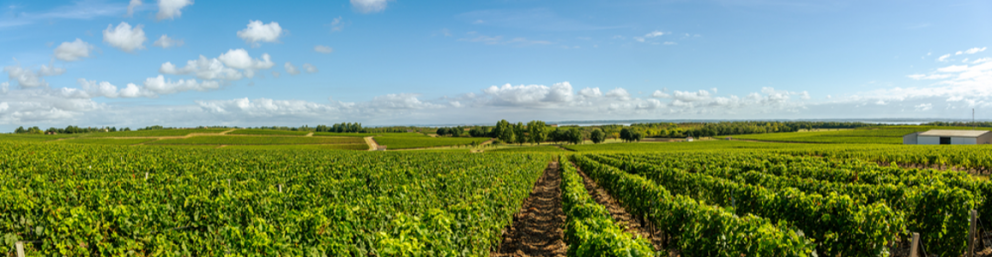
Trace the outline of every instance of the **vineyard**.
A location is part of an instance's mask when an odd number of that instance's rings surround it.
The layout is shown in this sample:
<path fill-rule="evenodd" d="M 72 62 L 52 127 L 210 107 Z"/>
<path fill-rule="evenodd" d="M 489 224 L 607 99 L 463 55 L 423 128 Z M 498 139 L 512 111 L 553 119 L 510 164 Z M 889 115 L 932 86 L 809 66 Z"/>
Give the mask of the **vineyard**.
<path fill-rule="evenodd" d="M 986 146 L 924 146 L 772 143 L 731 141 L 515 146 L 477 153 L 457 148 L 433 148 L 415 151 L 367 152 L 359 137 L 262 136 L 244 135 L 150 139 L 70 138 L 56 141 L 0 140 L 0 241 L 0 251 L 12 256 L 19 241 L 27 256 L 144 255 L 214 256 L 219 255 L 485 256 L 553 255 L 590 256 L 907 256 L 915 233 L 920 251 L 935 256 L 962 256 L 969 248 L 969 236 L 989 231 L 981 217 L 992 217 L 992 182 L 982 177 L 992 166 L 992 150 Z M 413 133 L 383 137 L 388 143 L 417 145 L 476 138 L 435 138 Z M 525 245 L 564 245 L 560 252 L 541 254 L 542 249 Z M 522 242 L 523 230 L 561 235 L 526 235 L 527 240 L 552 240 L 547 242 Z M 989 246 L 976 239 L 979 256 L 990 256 Z M 560 223 L 540 224 L 555 212 L 564 216 Z M 523 226 L 529 224 L 545 225 L 538 231 Z M 611 201 L 594 196 L 606 193 Z"/>
<path fill-rule="evenodd" d="M 0 233 L 4 234 L 0 252 L 10 252 L 15 241 L 28 241 L 28 252 L 38 256 L 61 255 L 121 255 L 125 254 L 198 256 L 231 254 L 240 255 L 310 255 L 320 253 L 391 256 L 396 255 L 485 255 L 498 241 L 501 232 L 549 160 L 547 155 L 513 154 L 486 155 L 401 153 L 396 154 L 353 152 L 195 150 L 175 148 L 99 147 L 2 143 L 0 161 Z"/>

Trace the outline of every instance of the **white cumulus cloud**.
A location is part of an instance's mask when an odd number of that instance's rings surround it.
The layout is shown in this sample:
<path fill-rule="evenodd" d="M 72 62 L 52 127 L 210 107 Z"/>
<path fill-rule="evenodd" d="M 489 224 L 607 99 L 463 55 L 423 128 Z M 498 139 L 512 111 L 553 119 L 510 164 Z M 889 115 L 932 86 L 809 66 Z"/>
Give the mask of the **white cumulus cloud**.
<path fill-rule="evenodd" d="M 262 60 L 251 58 L 245 49 L 232 49 L 217 58 L 224 64 L 229 67 L 244 70 L 247 77 L 252 78 L 256 70 L 268 69 L 274 66 L 270 56 L 266 53 L 262 55 Z"/>
<path fill-rule="evenodd" d="M 9 79 L 17 82 L 20 87 L 24 88 L 47 87 L 49 84 L 41 77 L 59 75 L 65 72 L 65 68 L 59 68 L 51 66 L 42 65 L 38 71 L 33 71 L 27 68 L 23 68 L 18 65 L 16 66 L 7 66 L 3 68 L 3 71 L 7 73 Z"/>
<path fill-rule="evenodd" d="M 594 88 L 588 88 L 588 87 L 579 91 L 579 95 L 590 98 L 602 96 L 602 94 L 599 88 L 598 87 Z"/>
<path fill-rule="evenodd" d="M 54 49 L 54 56 L 58 59 L 64 61 L 75 61 L 80 59 L 85 58 L 90 56 L 90 51 L 95 47 L 78 38 L 72 42 L 64 42 Z"/>
<path fill-rule="evenodd" d="M 543 85 L 524 85 L 514 86 L 510 84 L 506 84 L 500 87 L 492 86 L 483 90 L 483 92 L 490 96 L 495 100 L 497 104 L 524 105 L 535 105 L 551 103 L 562 103 L 571 101 L 573 97 L 572 88 L 571 84 L 567 82 L 553 84 L 550 88 Z"/>
<path fill-rule="evenodd" d="M 158 71 L 164 74 L 179 75 L 185 75 L 192 74 L 200 79 L 207 80 L 223 79 L 224 80 L 239 80 L 243 78 L 244 74 L 237 70 L 226 66 L 219 60 L 216 58 L 211 58 L 209 59 L 201 55 L 199 59 L 188 61 L 185 67 L 179 68 L 170 62 L 163 63 Z"/>
<path fill-rule="evenodd" d="M 141 0 L 130 0 L 129 4 L 127 7 L 127 12 L 126 17 L 130 17 L 133 16 L 135 9 L 143 4 Z"/>
<path fill-rule="evenodd" d="M 169 37 L 167 35 L 163 34 L 160 38 L 153 43 L 153 46 L 164 48 L 178 47 L 183 45 L 184 41 L 181 39 L 177 40 Z"/>
<path fill-rule="evenodd" d="M 173 19 L 181 16 L 181 9 L 185 7 L 193 4 L 193 0 L 159 0 L 158 4 L 159 10 L 156 17 L 159 20 L 169 19 Z"/>
<path fill-rule="evenodd" d="M 257 47 L 260 46 L 261 42 L 278 42 L 279 37 L 283 35 L 283 30 L 277 22 L 272 22 L 265 24 L 259 20 L 254 21 L 250 20 L 246 29 L 237 32 L 237 36 L 244 40 L 253 47 Z"/>
<path fill-rule="evenodd" d="M 132 52 L 137 49 L 144 49 L 143 43 L 147 40 L 141 24 L 138 25 L 133 28 L 127 22 L 121 22 L 118 26 L 108 25 L 107 29 L 103 31 L 103 38 L 105 42 L 114 47 L 127 52 Z"/>
<path fill-rule="evenodd" d="M 299 69 L 295 66 L 290 63 L 291 62 L 286 62 L 284 65 L 284 67 L 287 73 L 288 73 L 291 75 L 296 75 L 300 73 Z"/>
<path fill-rule="evenodd" d="M 652 93 L 652 97 L 657 98 L 670 98 L 671 96 L 671 95 L 660 90 L 657 90 Z"/>
<path fill-rule="evenodd" d="M 625 89 L 621 88 L 615 88 L 615 89 L 608 91 L 605 95 L 605 96 L 615 98 L 619 100 L 630 100 L 631 96 Z"/>
<path fill-rule="evenodd" d="M 219 88 L 220 84 L 215 81 L 205 81 L 199 82 L 194 79 L 173 81 L 171 80 L 167 80 L 161 75 L 151 78 L 147 78 L 144 84 L 144 88 L 157 94 L 170 94 L 179 92 L 195 90 L 198 91 L 205 91 Z"/>
<path fill-rule="evenodd" d="M 948 61 L 946 60 L 952 55 L 950 54 L 946 54 L 941 56 L 936 60 L 942 62 Z"/>
<path fill-rule="evenodd" d="M 967 50 L 962 51 L 958 51 L 954 54 L 956 55 L 967 54 L 973 54 L 985 51 L 988 48 L 984 47 L 980 47 L 982 48 L 975 47 Z"/>
<path fill-rule="evenodd" d="M 302 66 L 302 68 L 305 72 L 310 73 L 314 73 L 318 72 L 317 68 L 314 66 L 308 63 L 304 63 Z"/>
<path fill-rule="evenodd" d="M 239 80 L 245 77 L 252 78 L 257 71 L 271 68 L 275 65 L 270 56 L 266 53 L 261 55 L 261 60 L 253 58 L 243 49 L 231 49 L 227 52 L 222 54 L 216 58 L 208 58 L 201 55 L 198 59 L 187 61 L 186 66 L 180 68 L 170 62 L 163 63 L 158 71 L 163 74 L 180 75 L 187 75 L 191 74 L 202 80 Z"/>

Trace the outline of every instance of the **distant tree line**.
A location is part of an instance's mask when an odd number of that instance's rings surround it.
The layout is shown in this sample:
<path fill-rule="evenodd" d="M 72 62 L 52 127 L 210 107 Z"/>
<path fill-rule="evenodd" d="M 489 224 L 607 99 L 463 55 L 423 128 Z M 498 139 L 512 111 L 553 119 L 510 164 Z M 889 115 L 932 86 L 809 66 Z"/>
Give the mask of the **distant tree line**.
<path fill-rule="evenodd" d="M 709 137 L 729 135 L 773 133 L 782 132 L 795 132 L 801 130 L 851 128 L 857 128 L 883 125 L 858 122 L 780 121 L 729 121 L 727 122 L 699 123 L 639 123 L 631 124 L 631 128 L 640 132 L 645 133 L 647 137 L 672 138 L 682 138 L 690 136 L 701 137 Z"/>
<path fill-rule="evenodd" d="M 86 128 L 75 126 L 70 125 L 65 128 L 57 128 L 51 127 L 46 130 L 42 130 L 36 126 L 25 129 L 23 126 L 15 129 L 14 134 L 44 134 L 48 133 L 67 134 L 79 134 L 83 133 L 104 132 L 115 132 L 119 130 L 115 127 L 101 127 L 103 128 L 86 127 Z M 130 131 L 130 128 L 124 128 L 120 131 Z"/>
<path fill-rule="evenodd" d="M 959 121 L 951 122 L 946 122 L 936 121 L 934 122 L 924 123 L 920 125 L 929 126 L 945 126 L 968 127 L 992 127 L 992 122 L 985 121 L 977 122 L 963 122 Z"/>

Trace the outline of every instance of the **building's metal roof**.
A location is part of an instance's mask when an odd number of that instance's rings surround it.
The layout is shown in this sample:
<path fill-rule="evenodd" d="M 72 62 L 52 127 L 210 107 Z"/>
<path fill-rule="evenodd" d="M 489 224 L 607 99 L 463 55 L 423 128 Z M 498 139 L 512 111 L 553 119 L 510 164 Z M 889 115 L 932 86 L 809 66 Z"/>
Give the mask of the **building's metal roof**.
<path fill-rule="evenodd" d="M 918 137 L 919 136 L 945 137 L 978 137 L 991 132 L 987 130 L 930 130 L 925 132 L 919 133 Z"/>

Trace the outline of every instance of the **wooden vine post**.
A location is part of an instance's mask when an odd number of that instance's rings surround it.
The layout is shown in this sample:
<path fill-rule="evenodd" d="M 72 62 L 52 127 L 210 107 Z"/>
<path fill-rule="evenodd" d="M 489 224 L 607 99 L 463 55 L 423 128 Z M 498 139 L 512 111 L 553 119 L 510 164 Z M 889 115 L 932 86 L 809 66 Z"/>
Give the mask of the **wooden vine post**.
<path fill-rule="evenodd" d="M 971 257 L 975 257 L 975 246 L 976 248 L 975 239 L 976 232 L 977 216 L 977 210 L 970 210 L 970 217 L 969 221 L 970 223 L 967 240 L 967 244 L 968 246 L 967 251 L 967 256 Z"/>
<path fill-rule="evenodd" d="M 19 241 L 15 243 L 15 245 L 17 257 L 24 257 L 25 255 L 23 243 Z"/>
<path fill-rule="evenodd" d="M 913 234 L 912 232 L 912 238 L 910 252 L 910 257 L 918 257 L 919 234 L 919 233 L 914 232 Z"/>

